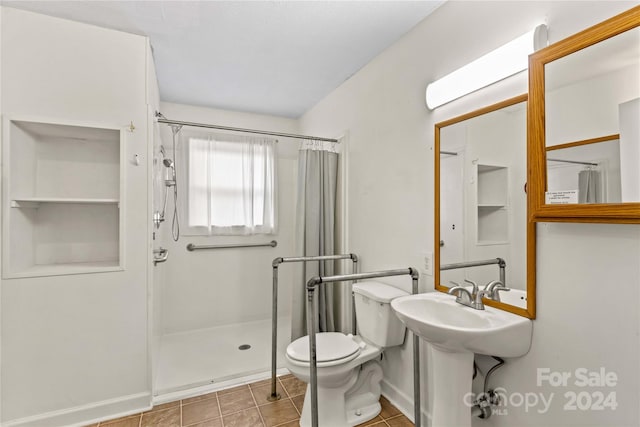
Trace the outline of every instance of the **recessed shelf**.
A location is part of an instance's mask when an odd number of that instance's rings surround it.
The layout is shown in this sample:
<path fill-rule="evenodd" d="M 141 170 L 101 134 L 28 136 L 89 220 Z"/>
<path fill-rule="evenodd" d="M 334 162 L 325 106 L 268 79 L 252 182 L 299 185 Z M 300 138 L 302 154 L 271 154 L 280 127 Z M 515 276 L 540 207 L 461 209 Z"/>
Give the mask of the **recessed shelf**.
<path fill-rule="evenodd" d="M 119 203 L 119 199 L 95 199 L 73 198 L 47 198 L 30 197 L 26 198 L 18 198 L 11 200 L 11 207 L 16 208 L 38 208 L 41 203 L 77 204 L 115 204 Z"/>
<path fill-rule="evenodd" d="M 481 240 L 477 242 L 478 247 L 479 246 L 485 246 L 500 245 L 504 245 L 510 243 L 507 241 L 495 241 L 485 240 Z"/>
<path fill-rule="evenodd" d="M 19 272 L 12 274 L 12 277 L 16 278 L 23 277 L 29 277 L 48 276 L 74 274 L 83 274 L 101 272 L 120 271 L 124 270 L 117 260 L 105 261 L 70 263 L 32 265 L 23 269 Z"/>
<path fill-rule="evenodd" d="M 117 128 L 86 126 L 76 123 L 62 123 L 55 121 L 10 118 L 4 119 L 3 156 L 6 161 L 4 170 L 3 237 L 3 278 L 10 278 L 90 273 L 121 270 L 122 216 L 120 209 L 122 174 L 122 147 L 123 131 Z"/>
<path fill-rule="evenodd" d="M 499 209 L 504 208 L 507 206 L 503 204 L 479 204 L 476 206 L 480 209 Z"/>
<path fill-rule="evenodd" d="M 503 166 L 482 164 L 477 164 L 477 246 L 508 244 L 508 168 Z"/>

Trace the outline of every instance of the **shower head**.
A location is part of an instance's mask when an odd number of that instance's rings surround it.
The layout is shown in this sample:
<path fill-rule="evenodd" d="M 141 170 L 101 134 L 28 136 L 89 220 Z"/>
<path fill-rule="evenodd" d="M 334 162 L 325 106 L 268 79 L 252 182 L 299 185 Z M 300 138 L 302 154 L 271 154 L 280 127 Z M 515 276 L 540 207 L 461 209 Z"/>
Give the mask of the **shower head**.
<path fill-rule="evenodd" d="M 173 160 L 168 158 L 164 158 L 163 161 L 163 165 L 167 168 L 171 170 L 171 175 L 169 180 L 169 176 L 166 180 L 165 178 L 165 183 L 166 187 L 175 186 L 176 182 L 176 174 L 175 165 Z"/>

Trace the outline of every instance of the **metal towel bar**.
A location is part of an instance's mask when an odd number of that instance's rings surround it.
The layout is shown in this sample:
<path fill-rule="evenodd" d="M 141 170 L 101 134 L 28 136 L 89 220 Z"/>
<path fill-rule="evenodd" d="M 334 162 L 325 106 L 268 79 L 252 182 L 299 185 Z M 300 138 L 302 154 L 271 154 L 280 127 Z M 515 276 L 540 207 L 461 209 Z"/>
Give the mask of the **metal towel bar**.
<path fill-rule="evenodd" d="M 244 244 L 236 244 L 214 245 L 195 245 L 191 243 L 186 246 L 186 250 L 191 251 L 209 249 L 221 249 L 236 248 L 259 247 L 277 247 L 277 241 L 273 240 L 268 243 Z"/>
<path fill-rule="evenodd" d="M 501 258 L 495 258 L 493 259 L 455 263 L 440 265 L 440 271 L 471 267 L 484 266 L 488 265 L 497 264 L 499 268 L 499 274 L 500 280 L 505 287 L 506 285 L 506 261 Z"/>

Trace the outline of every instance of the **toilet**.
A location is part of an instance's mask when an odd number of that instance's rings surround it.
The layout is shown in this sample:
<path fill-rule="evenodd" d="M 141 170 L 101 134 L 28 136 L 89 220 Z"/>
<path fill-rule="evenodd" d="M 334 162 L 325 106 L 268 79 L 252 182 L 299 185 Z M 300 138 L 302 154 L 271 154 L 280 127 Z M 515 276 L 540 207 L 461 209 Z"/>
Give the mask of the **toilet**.
<path fill-rule="evenodd" d="M 347 427 L 363 423 L 377 416 L 382 411 L 379 403 L 380 393 L 380 384 L 383 377 L 382 367 L 379 362 L 382 352 L 386 348 L 402 345 L 405 337 L 405 327 L 392 311 L 390 304 L 391 300 L 398 297 L 408 295 L 405 291 L 383 283 L 372 281 L 363 281 L 353 285 L 358 335 L 354 336 L 336 332 L 317 333 L 316 337 L 318 416 L 319 425 L 329 427 Z M 307 335 L 291 343 L 287 348 L 285 359 L 285 365 L 294 376 L 308 384 L 300 420 L 300 427 L 311 427 L 311 410 L 309 339 Z"/>

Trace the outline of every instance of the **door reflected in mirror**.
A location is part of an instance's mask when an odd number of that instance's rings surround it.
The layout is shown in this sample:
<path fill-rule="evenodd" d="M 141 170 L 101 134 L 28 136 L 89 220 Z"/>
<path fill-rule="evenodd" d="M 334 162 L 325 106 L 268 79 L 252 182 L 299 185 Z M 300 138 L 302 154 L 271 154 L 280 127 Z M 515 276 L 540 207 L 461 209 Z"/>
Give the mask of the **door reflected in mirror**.
<path fill-rule="evenodd" d="M 457 284 L 471 286 L 466 280 L 476 282 L 481 289 L 493 280 L 501 280 L 512 291 L 499 293 L 499 298 L 492 300 L 484 299 L 486 303 L 528 317 L 534 317 L 535 290 L 527 282 L 527 241 L 529 230 L 527 220 L 527 198 L 525 187 L 527 177 L 526 110 L 527 95 L 523 95 L 444 122 L 436 124 L 435 144 L 439 154 L 435 157 L 436 171 L 436 267 L 436 289 L 444 291 Z M 484 265 L 466 266 L 471 263 Z"/>

